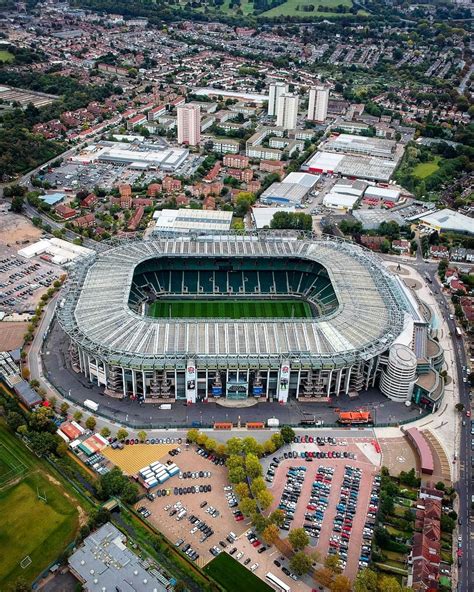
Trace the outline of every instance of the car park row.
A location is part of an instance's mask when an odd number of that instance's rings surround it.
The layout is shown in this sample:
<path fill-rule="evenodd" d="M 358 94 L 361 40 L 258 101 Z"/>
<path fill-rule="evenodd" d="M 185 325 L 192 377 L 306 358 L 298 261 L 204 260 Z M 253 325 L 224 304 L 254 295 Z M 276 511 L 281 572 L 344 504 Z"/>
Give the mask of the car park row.
<path fill-rule="evenodd" d="M 306 508 L 305 521 L 303 527 L 309 536 L 315 539 L 314 545 L 317 541 L 322 527 L 325 512 L 328 506 L 329 499 L 334 471 L 334 467 L 329 467 L 319 466 L 312 485 L 309 502 Z"/>
<path fill-rule="evenodd" d="M 289 530 L 291 521 L 293 520 L 296 508 L 302 489 L 307 469 L 303 466 L 290 466 L 286 475 L 286 482 L 283 489 L 278 509 L 282 510 L 285 514 L 285 520 L 282 526 L 283 530 Z"/>

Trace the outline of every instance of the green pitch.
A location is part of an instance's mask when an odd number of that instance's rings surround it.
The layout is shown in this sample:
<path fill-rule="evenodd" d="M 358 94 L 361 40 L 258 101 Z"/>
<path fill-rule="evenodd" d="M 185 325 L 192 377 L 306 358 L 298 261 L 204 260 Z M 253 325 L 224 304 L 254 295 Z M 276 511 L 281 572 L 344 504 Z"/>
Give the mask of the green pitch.
<path fill-rule="evenodd" d="M 204 571 L 210 575 L 221 584 L 224 589 L 234 592 L 273 592 L 272 588 L 249 570 L 226 553 L 222 553 L 205 566 Z"/>
<path fill-rule="evenodd" d="M 219 318 L 234 319 L 257 318 L 309 318 L 313 316 L 309 303 L 299 300 L 245 300 L 237 299 L 195 300 L 158 300 L 149 307 L 149 316 L 160 318 Z"/>
<path fill-rule="evenodd" d="M 76 535 L 79 525 L 79 510 L 84 513 L 77 499 L 61 484 L 56 476 L 51 475 L 45 462 L 32 454 L 0 421 L 0 547 L 8 552 L 0 553 L 0 590 L 7 590 L 18 578 L 22 578 L 29 584 L 50 564 L 54 562 Z M 23 569 L 19 564 L 26 556 L 30 556 L 31 564 Z"/>

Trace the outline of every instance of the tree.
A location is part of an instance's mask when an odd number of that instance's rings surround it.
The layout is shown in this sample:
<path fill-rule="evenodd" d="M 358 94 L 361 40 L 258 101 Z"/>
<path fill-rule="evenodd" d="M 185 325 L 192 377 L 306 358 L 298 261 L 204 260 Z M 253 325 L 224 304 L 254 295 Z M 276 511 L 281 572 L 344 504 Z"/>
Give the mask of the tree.
<path fill-rule="evenodd" d="M 240 499 L 251 496 L 250 495 L 250 491 L 247 484 L 243 482 L 239 482 L 241 483 L 237 483 L 234 487 L 234 491 L 235 493 L 238 497 Z"/>
<path fill-rule="evenodd" d="M 30 371 L 28 367 L 24 366 L 21 371 L 22 378 L 26 379 L 24 380 L 29 380 L 30 376 Z"/>
<path fill-rule="evenodd" d="M 125 440 L 128 436 L 129 435 L 127 430 L 124 428 L 119 428 L 119 429 L 117 432 L 117 439 L 120 440 Z"/>
<path fill-rule="evenodd" d="M 256 513 L 257 509 L 257 502 L 253 499 L 249 498 L 245 498 L 241 500 L 239 504 L 239 508 L 244 515 L 246 516 L 250 516 Z"/>
<path fill-rule="evenodd" d="M 275 524 L 270 524 L 262 531 L 262 537 L 267 544 L 270 545 L 274 544 L 278 540 L 280 536 L 280 532 L 278 526 Z"/>
<path fill-rule="evenodd" d="M 89 430 L 93 431 L 97 423 L 95 417 L 91 416 L 89 416 L 86 421 L 85 424 L 86 428 Z"/>
<path fill-rule="evenodd" d="M 245 466 L 246 472 L 249 477 L 253 479 L 262 475 L 262 467 L 257 457 L 253 454 L 248 454 L 245 459 Z"/>
<path fill-rule="evenodd" d="M 354 592 L 377 592 L 377 574 L 370 569 L 366 568 L 359 571 L 354 582 L 353 586 Z"/>
<path fill-rule="evenodd" d="M 45 431 L 55 432 L 57 427 L 52 420 L 54 416 L 53 410 L 49 407 L 41 407 L 29 415 L 29 423 L 30 429 L 40 432 Z"/>
<path fill-rule="evenodd" d="M 268 525 L 268 521 L 261 513 L 257 511 L 256 513 L 252 515 L 252 524 L 256 531 L 259 533 L 263 532 L 263 531 Z"/>
<path fill-rule="evenodd" d="M 271 440 L 273 443 L 275 447 L 275 450 L 277 450 L 283 446 L 284 445 L 284 441 L 283 438 L 279 432 L 276 432 L 278 433 L 274 433 L 271 437 Z"/>
<path fill-rule="evenodd" d="M 258 450 L 261 445 L 258 443 L 254 437 L 247 437 L 243 439 L 242 443 L 243 451 L 245 455 L 252 454 L 257 455 Z"/>
<path fill-rule="evenodd" d="M 251 490 L 253 495 L 256 495 L 261 491 L 266 489 L 266 485 L 264 479 L 261 477 L 257 477 L 252 481 L 251 486 Z"/>
<path fill-rule="evenodd" d="M 459 412 L 462 413 L 464 410 L 464 404 L 460 403 L 458 403 L 455 405 L 455 409 Z"/>
<path fill-rule="evenodd" d="M 351 582 L 347 577 L 339 573 L 334 579 L 330 587 L 331 592 L 351 592 L 352 589 Z"/>
<path fill-rule="evenodd" d="M 24 201 L 23 197 L 19 196 L 15 196 L 12 200 L 11 205 L 11 211 L 15 213 L 21 213 L 23 210 Z"/>
<path fill-rule="evenodd" d="M 273 497 L 271 493 L 269 491 L 265 489 L 258 492 L 256 496 L 259 505 L 262 510 L 264 510 L 268 509 L 271 505 L 273 501 Z"/>
<path fill-rule="evenodd" d="M 315 579 L 321 584 L 325 587 L 329 587 L 331 584 L 333 580 L 334 576 L 333 571 L 325 567 L 324 567 L 322 568 L 321 568 L 315 572 Z"/>
<path fill-rule="evenodd" d="M 70 406 L 65 400 L 61 405 L 60 407 L 60 411 L 63 416 L 66 416 Z"/>
<path fill-rule="evenodd" d="M 83 415 L 83 414 L 80 410 L 74 412 L 73 417 L 74 421 L 75 421 L 78 423 L 80 423 L 82 419 Z"/>
<path fill-rule="evenodd" d="M 141 442 L 145 442 L 147 438 L 147 434 L 146 431 L 142 430 L 140 430 L 137 434 L 137 436 L 140 441 Z"/>
<path fill-rule="evenodd" d="M 230 482 L 235 484 L 243 482 L 247 481 L 246 480 L 246 473 L 243 467 L 237 467 L 230 469 L 228 472 L 228 478 Z"/>
<path fill-rule="evenodd" d="M 59 436 L 48 432 L 29 432 L 29 438 L 31 445 L 35 452 L 41 456 L 50 454 L 55 452 L 59 443 Z"/>
<path fill-rule="evenodd" d="M 338 574 L 342 573 L 342 569 L 340 563 L 340 559 L 339 555 L 335 554 L 336 555 L 329 555 L 325 558 L 324 565 L 324 566 L 332 571 L 336 574 Z"/>
<path fill-rule="evenodd" d="M 312 561 L 311 557 L 304 553 L 304 551 L 298 551 L 291 557 L 290 562 L 290 567 L 293 572 L 300 576 L 310 571 L 312 567 Z"/>
<path fill-rule="evenodd" d="M 124 484 L 120 496 L 123 502 L 131 505 L 137 502 L 139 495 L 138 485 L 127 480 Z"/>
<path fill-rule="evenodd" d="M 240 456 L 234 454 L 230 456 L 229 456 L 226 461 L 226 465 L 229 470 L 239 467 L 243 467 L 244 461 L 244 459 Z"/>
<path fill-rule="evenodd" d="M 295 434 L 294 430 L 291 427 L 287 426 L 283 426 L 280 431 L 280 433 L 285 443 L 290 443 L 294 440 Z"/>
<path fill-rule="evenodd" d="M 378 592 L 401 592 L 401 586 L 395 577 L 382 575 L 379 579 L 377 588 Z"/>
<path fill-rule="evenodd" d="M 6 416 L 6 420 L 8 425 L 13 431 L 17 431 L 18 429 L 21 425 L 25 425 L 25 418 L 19 413 L 15 411 L 9 411 Z"/>
<path fill-rule="evenodd" d="M 100 433 L 102 437 L 107 438 L 109 437 L 111 433 L 110 429 L 106 426 L 105 426 L 101 429 Z"/>
<path fill-rule="evenodd" d="M 199 431 L 198 430 L 193 428 L 193 429 L 188 430 L 187 435 L 187 440 L 192 443 L 194 443 L 196 440 L 199 433 Z"/>
<path fill-rule="evenodd" d="M 284 524 L 285 520 L 285 513 L 280 509 L 275 509 L 269 516 L 269 520 L 271 523 L 276 525 L 280 527 Z"/>
<path fill-rule="evenodd" d="M 296 551 L 303 549 L 309 544 L 309 537 L 304 529 L 305 528 L 295 528 L 289 532 L 288 539 L 293 549 Z"/>
<path fill-rule="evenodd" d="M 228 456 L 238 455 L 242 453 L 243 449 L 243 444 L 241 439 L 236 437 L 232 437 L 227 441 L 226 446 L 226 452 Z"/>
<path fill-rule="evenodd" d="M 58 444 L 56 450 L 56 454 L 61 457 L 65 457 L 67 455 L 68 451 L 68 446 L 65 441 L 63 441 L 61 440 Z"/>
<path fill-rule="evenodd" d="M 276 448 L 274 442 L 270 439 L 268 440 L 266 440 L 263 444 L 263 450 L 264 454 L 268 455 L 274 453 Z"/>

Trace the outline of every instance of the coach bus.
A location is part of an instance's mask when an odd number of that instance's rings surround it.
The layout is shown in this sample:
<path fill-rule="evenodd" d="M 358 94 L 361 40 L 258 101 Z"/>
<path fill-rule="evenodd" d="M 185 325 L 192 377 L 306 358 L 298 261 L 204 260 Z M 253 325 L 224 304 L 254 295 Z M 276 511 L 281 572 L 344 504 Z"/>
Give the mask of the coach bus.
<path fill-rule="evenodd" d="M 282 592 L 291 592 L 291 588 L 286 584 L 270 572 L 269 571 L 266 575 L 266 579 L 272 584 L 274 588 Z"/>

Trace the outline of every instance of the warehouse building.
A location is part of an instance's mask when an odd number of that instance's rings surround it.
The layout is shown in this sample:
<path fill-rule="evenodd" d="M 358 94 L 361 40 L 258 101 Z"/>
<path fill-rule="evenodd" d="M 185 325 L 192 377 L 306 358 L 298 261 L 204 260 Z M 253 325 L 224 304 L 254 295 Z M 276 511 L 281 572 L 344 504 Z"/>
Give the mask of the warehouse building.
<path fill-rule="evenodd" d="M 279 203 L 285 205 L 299 206 L 307 196 L 318 181 L 319 177 L 308 173 L 300 173 L 292 172 L 281 183 L 274 183 L 263 192 L 260 199 L 264 203 Z"/>
<path fill-rule="evenodd" d="M 417 221 L 441 233 L 451 231 L 464 234 L 474 235 L 474 219 L 468 217 L 455 211 L 446 208 L 432 213 L 426 213 L 426 212 L 408 219 L 411 221 Z"/>
<path fill-rule="evenodd" d="M 256 229 L 261 229 L 266 227 L 270 227 L 270 225 L 274 215 L 279 212 L 283 212 L 294 213 L 297 211 L 295 207 L 289 206 L 291 207 L 266 207 L 252 208 L 252 221 Z"/>
<path fill-rule="evenodd" d="M 394 203 L 398 202 L 400 197 L 400 193 L 399 189 L 382 187 L 372 186 L 368 186 L 363 197 L 371 199 L 377 199 Z"/>

